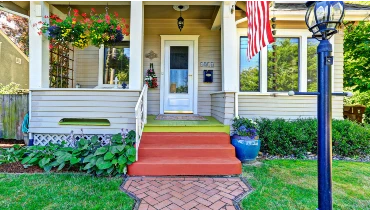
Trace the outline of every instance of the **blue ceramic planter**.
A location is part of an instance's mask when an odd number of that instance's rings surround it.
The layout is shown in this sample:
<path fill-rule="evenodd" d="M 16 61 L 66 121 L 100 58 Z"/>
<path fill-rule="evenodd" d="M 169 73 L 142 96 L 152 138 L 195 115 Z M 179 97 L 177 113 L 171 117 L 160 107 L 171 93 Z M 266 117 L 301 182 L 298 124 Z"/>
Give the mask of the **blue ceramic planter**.
<path fill-rule="evenodd" d="M 252 139 L 246 136 L 243 136 L 233 135 L 231 141 L 232 145 L 235 147 L 236 151 L 236 155 L 238 159 L 242 162 L 246 162 L 255 160 L 258 155 L 259 149 L 260 151 L 261 141 L 259 140 Z"/>

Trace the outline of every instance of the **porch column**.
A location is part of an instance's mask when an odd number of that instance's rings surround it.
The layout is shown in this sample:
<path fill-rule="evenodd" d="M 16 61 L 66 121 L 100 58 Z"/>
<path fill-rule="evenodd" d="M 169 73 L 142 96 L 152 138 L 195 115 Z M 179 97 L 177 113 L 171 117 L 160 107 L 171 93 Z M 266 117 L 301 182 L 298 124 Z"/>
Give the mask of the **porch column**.
<path fill-rule="evenodd" d="M 238 79 L 238 73 L 237 58 L 238 60 L 237 51 L 238 50 L 237 43 L 237 33 L 235 21 L 235 11 L 231 14 L 231 9 L 233 5 L 234 5 L 232 1 L 223 1 L 221 7 L 221 39 L 222 73 L 222 91 L 238 91 L 239 82 Z"/>
<path fill-rule="evenodd" d="M 134 89 L 141 90 L 143 83 L 143 48 L 144 26 L 144 8 L 143 1 L 131 1 L 130 29 L 130 50 L 129 73 L 129 89 Z"/>
<path fill-rule="evenodd" d="M 29 88 L 49 88 L 49 41 L 47 37 L 43 35 L 38 34 L 39 30 L 38 27 L 33 27 L 33 24 L 37 23 L 40 21 L 45 22 L 49 22 L 49 18 L 44 18 L 45 15 L 49 17 L 49 4 L 43 1 L 30 1 L 30 15 L 29 22 L 30 20 L 29 35 Z M 37 25 L 40 26 L 40 24 Z"/>

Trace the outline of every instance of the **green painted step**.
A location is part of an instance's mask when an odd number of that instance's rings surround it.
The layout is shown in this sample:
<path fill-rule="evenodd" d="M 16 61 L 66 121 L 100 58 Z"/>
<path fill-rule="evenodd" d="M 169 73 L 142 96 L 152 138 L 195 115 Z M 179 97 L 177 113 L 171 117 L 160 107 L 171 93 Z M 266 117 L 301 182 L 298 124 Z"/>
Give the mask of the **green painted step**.
<path fill-rule="evenodd" d="M 144 128 L 144 132 L 223 132 L 229 134 L 230 132 L 230 126 L 222 124 L 214 118 L 209 116 L 204 117 L 208 120 L 206 121 L 186 121 L 164 120 L 155 120 L 156 116 L 152 115 L 149 115 L 147 119 L 147 123 Z"/>

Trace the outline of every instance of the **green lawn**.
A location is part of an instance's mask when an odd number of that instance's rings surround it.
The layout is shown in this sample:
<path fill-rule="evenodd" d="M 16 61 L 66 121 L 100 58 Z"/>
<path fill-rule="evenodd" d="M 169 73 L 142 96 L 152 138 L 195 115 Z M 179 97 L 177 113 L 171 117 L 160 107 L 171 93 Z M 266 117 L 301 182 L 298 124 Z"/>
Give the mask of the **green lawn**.
<path fill-rule="evenodd" d="M 13 174 L 0 174 L 0 209 L 13 209 L 17 210 L 22 209 L 50 209 L 54 210 L 61 209 L 119 209 L 131 209 L 135 201 L 118 189 L 122 182 L 122 178 L 98 178 L 80 174 L 23 174 L 19 175 Z"/>
<path fill-rule="evenodd" d="M 259 209 L 282 209 L 286 210 L 290 209 L 294 210 L 317 209 L 317 162 L 306 160 L 271 160 L 269 161 L 264 161 L 261 166 L 243 166 L 243 176 L 247 178 L 249 182 L 255 190 L 242 201 L 243 208 L 248 210 Z M 333 205 L 334 209 L 339 209 L 348 210 L 353 209 L 360 210 L 370 209 L 370 163 L 351 162 L 337 161 L 333 161 Z"/>

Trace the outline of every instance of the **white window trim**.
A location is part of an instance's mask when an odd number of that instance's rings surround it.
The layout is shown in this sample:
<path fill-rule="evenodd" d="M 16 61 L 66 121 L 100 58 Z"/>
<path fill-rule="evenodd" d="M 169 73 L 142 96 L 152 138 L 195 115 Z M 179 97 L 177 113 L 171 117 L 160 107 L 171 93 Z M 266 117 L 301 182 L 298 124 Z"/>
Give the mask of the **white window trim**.
<path fill-rule="evenodd" d="M 299 91 L 303 92 L 307 92 L 307 39 L 312 37 L 312 33 L 307 30 L 309 29 L 277 29 L 275 37 L 296 37 L 300 39 L 299 57 L 299 79 L 298 83 L 299 87 Z M 260 59 L 260 92 L 241 92 L 239 87 L 238 90 L 238 95 L 256 95 L 287 94 L 287 92 L 268 92 L 267 89 L 267 46 L 261 50 Z M 238 49 L 237 47 L 238 53 L 237 51 L 238 59 L 238 80 L 240 83 L 240 36 L 248 36 L 248 28 L 238 28 L 237 31 Z M 334 64 L 332 67 L 332 90 L 334 90 Z M 334 55 L 334 46 L 335 34 L 330 40 L 333 46 L 333 50 L 332 54 Z"/>
<path fill-rule="evenodd" d="M 99 49 L 99 62 L 98 81 L 98 87 L 114 87 L 114 84 L 103 84 L 104 66 L 104 45 L 101 45 Z M 124 39 L 121 41 L 130 41 L 130 37 L 128 36 L 124 36 Z"/>

